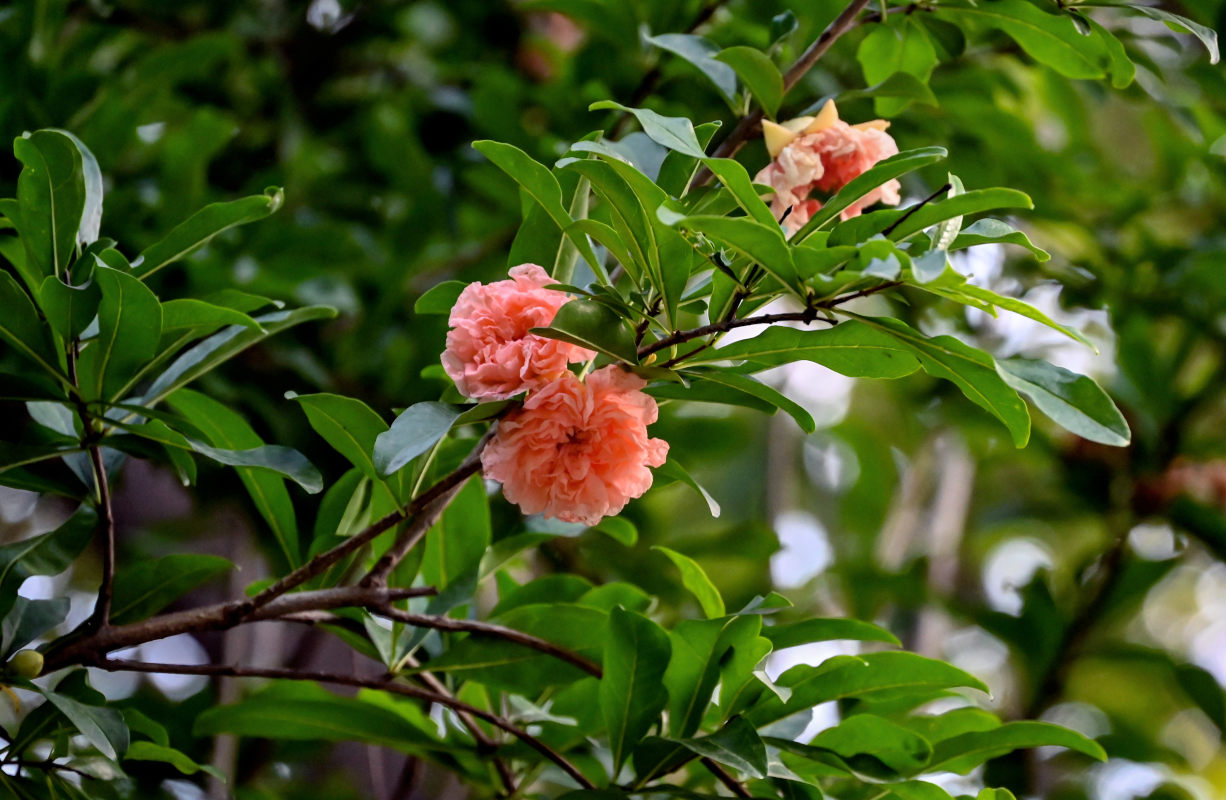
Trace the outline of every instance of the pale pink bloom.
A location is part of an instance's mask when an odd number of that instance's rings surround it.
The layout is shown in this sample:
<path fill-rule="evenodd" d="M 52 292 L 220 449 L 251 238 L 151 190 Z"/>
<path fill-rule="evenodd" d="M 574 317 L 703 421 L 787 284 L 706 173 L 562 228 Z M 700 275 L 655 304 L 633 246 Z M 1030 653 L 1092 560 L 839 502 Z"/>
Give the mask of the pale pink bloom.
<path fill-rule="evenodd" d="M 545 288 L 556 282 L 537 264 L 524 264 L 511 268 L 510 279 L 487 284 L 472 283 L 463 290 L 451 312 L 445 350 L 442 356 L 444 369 L 464 396 L 484 400 L 501 400 L 543 385 L 566 371 L 568 363 L 585 361 L 595 357 L 596 353 L 579 346 L 529 333 L 531 328 L 549 326 L 561 306 L 570 300 L 566 293 Z"/>
<path fill-rule="evenodd" d="M 585 384 L 568 371 L 528 396 L 522 408 L 512 412 L 499 422 L 496 433 L 481 455 L 485 477 L 502 482 L 504 496 L 527 514 L 539 513 L 565 521 L 594 525 L 606 516 L 619 513 L 629 500 L 641 496 L 653 483 L 649 468 L 663 465 L 669 449 L 666 441 L 648 438 L 646 427 L 657 419 L 658 408 L 654 399 L 640 391 L 646 382 L 612 364 L 590 374 Z"/>
<path fill-rule="evenodd" d="M 832 194 L 880 161 L 898 152 L 897 145 L 888 133 L 873 127 L 854 127 L 839 119 L 821 131 L 800 136 L 785 146 L 774 160 L 756 175 L 755 182 L 771 185 L 775 190 L 772 209 L 778 217 L 791 206 L 794 210 L 782 223 L 793 234 L 817 209 L 801 205 L 815 189 Z M 900 182 L 891 180 L 873 190 L 842 211 L 840 216 L 845 220 L 859 215 L 863 209 L 877 202 L 896 206 L 900 201 Z"/>

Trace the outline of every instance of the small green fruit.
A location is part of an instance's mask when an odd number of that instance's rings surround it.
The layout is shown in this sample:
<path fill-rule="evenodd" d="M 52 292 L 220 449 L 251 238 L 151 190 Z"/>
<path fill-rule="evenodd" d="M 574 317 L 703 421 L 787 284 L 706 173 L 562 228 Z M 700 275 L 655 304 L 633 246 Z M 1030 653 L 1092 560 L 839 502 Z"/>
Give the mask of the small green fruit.
<path fill-rule="evenodd" d="M 41 673 L 44 665 L 44 658 L 42 654 L 34 650 L 21 650 L 13 656 L 8 664 L 8 672 L 15 676 L 27 679 L 37 678 Z"/>

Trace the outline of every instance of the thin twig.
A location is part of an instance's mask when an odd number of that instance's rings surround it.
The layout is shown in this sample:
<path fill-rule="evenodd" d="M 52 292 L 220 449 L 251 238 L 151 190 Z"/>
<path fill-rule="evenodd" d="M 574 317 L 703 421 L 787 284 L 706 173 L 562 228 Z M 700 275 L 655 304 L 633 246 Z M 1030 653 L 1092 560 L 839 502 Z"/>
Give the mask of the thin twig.
<path fill-rule="evenodd" d="M 748 798 L 752 797 L 751 793 L 743 786 L 721 765 L 709 758 L 704 756 L 701 760 L 702 765 L 709 771 L 727 788 L 737 797 Z"/>
<path fill-rule="evenodd" d="M 281 679 L 311 681 L 380 690 L 438 704 L 483 720 L 516 737 L 558 766 L 586 790 L 596 788 L 577 767 L 550 746 L 500 716 L 463 702 L 451 696 L 394 681 L 394 676 L 386 675 L 380 678 L 364 678 L 338 673 L 293 670 L 280 668 L 235 667 L 224 665 L 183 665 L 106 659 L 96 665 L 103 670 L 171 674 L 180 674 Z"/>
<path fill-rule="evenodd" d="M 941 195 L 949 191 L 952 187 L 951 183 L 946 183 L 919 202 L 908 208 L 906 212 L 882 231 L 882 235 L 888 238 L 889 234 L 899 227 L 914 214 Z"/>
<path fill-rule="evenodd" d="M 795 86 L 840 37 L 855 25 L 856 18 L 871 0 L 853 0 L 801 55 L 784 74 L 784 87 L 785 93 Z M 763 110 L 759 107 L 743 117 L 732 131 L 721 143 L 714 153 L 714 157 L 730 157 L 735 154 L 759 125 L 763 117 Z M 695 176 L 690 185 L 699 187 L 711 179 L 712 173 L 704 166 Z"/>
<path fill-rule="evenodd" d="M 414 626 L 456 632 L 465 632 L 503 639 L 546 654 L 575 666 L 592 676 L 600 677 L 602 673 L 599 665 L 576 653 L 546 640 L 511 628 L 485 622 L 447 617 L 412 613 L 389 607 L 373 610 L 378 615 Z"/>
<path fill-rule="evenodd" d="M 301 613 L 348 607 L 381 606 L 406 598 L 436 594 L 433 588 L 394 589 L 375 587 L 350 586 L 296 593 L 275 600 L 245 616 L 237 615 L 245 601 L 236 601 L 163 614 L 133 624 L 108 627 L 90 635 L 70 641 L 58 649 L 54 647 L 46 653 L 44 671 L 49 672 L 78 664 L 92 664 L 109 652 L 182 633 L 229 629 L 245 622 L 276 620 L 288 617 L 297 622 Z"/>
<path fill-rule="evenodd" d="M 818 321 L 826 321 L 815 316 L 815 310 L 775 313 L 721 321 L 684 331 L 676 331 L 672 334 L 640 349 L 638 353 L 640 360 L 654 353 L 691 340 L 719 333 L 724 333 L 740 327 L 771 324 L 776 322 L 795 321 L 807 322 Z"/>
<path fill-rule="evenodd" d="M 103 540 L 102 580 L 97 600 L 90 624 L 94 629 L 104 629 L 108 626 L 112 602 L 114 576 L 116 567 L 116 538 L 112 499 L 100 445 L 94 444 L 89 447 L 90 459 L 98 495 L 99 526 Z M 88 433 L 92 423 L 91 418 L 86 417 L 82 419 Z"/>

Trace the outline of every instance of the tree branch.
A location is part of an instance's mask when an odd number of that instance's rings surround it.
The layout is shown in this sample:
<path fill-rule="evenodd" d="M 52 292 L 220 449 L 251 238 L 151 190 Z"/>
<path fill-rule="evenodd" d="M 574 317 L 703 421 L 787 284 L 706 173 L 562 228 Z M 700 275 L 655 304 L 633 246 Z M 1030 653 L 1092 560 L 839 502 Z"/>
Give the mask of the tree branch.
<path fill-rule="evenodd" d="M 465 632 L 499 638 L 546 654 L 575 666 L 592 676 L 601 677 L 602 671 L 599 665 L 576 653 L 546 640 L 514 629 L 486 622 L 412 613 L 388 607 L 373 610 L 378 615 L 414 626 L 456 632 Z"/>
<path fill-rule="evenodd" d="M 783 77 L 785 94 L 823 57 L 837 39 L 853 27 L 857 16 L 871 0 L 853 0 L 786 71 Z M 759 125 L 763 117 L 763 111 L 759 107 L 741 119 L 733 130 L 721 143 L 714 153 L 714 158 L 729 157 L 735 154 Z M 711 179 L 712 173 L 704 167 L 694 177 L 691 186 L 701 186 Z"/>
<path fill-rule="evenodd" d="M 98 495 L 99 526 L 103 537 L 102 579 L 97 600 L 89 625 L 94 629 L 104 629 L 108 626 L 112 602 L 114 577 L 116 566 L 116 538 L 112 499 L 105 467 L 100 446 L 93 443 L 88 449 Z M 88 436 L 92 427 L 92 417 L 84 416 L 82 420 Z"/>
<path fill-rule="evenodd" d="M 228 677 L 249 677 L 311 681 L 374 689 L 435 703 L 485 721 L 516 737 L 558 766 L 586 790 L 596 788 L 577 767 L 550 746 L 500 716 L 463 702 L 449 695 L 396 682 L 394 676 L 386 675 L 380 678 L 361 678 L 344 674 L 274 668 L 235 667 L 223 665 L 182 665 L 105 659 L 96 665 L 103 670 L 152 673 L 204 675 Z"/>
<path fill-rule="evenodd" d="M 45 655 L 44 673 L 79 664 L 93 665 L 109 652 L 182 633 L 229 629 L 245 622 L 276 620 L 288 617 L 299 622 L 301 613 L 346 607 L 383 606 L 401 599 L 436 594 L 434 588 L 390 589 L 379 587 L 352 586 L 297 593 L 277 599 L 247 615 L 237 615 L 247 601 L 235 601 L 165 614 L 127 625 L 109 627 L 70 642 L 58 649 L 53 646 Z"/>

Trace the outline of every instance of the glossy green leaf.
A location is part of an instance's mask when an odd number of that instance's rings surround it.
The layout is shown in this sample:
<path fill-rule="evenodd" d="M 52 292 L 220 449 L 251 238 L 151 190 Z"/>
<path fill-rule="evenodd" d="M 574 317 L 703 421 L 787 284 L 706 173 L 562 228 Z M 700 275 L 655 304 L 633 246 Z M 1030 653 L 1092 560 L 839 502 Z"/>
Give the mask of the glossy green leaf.
<path fill-rule="evenodd" d="M 199 764 L 185 754 L 168 746 L 147 741 L 136 741 L 130 745 L 124 757 L 125 761 L 151 761 L 169 764 L 185 775 L 192 775 L 202 771 L 221 781 L 225 781 L 224 773 L 210 765 L 203 765 Z"/>
<path fill-rule="evenodd" d="M 110 708 L 88 705 L 64 694 L 52 691 L 43 691 L 46 699 L 68 718 L 87 740 L 107 758 L 116 759 L 123 757 L 129 745 L 129 731 L 119 712 Z"/>
<path fill-rule="evenodd" d="M 176 554 L 157 559 L 139 561 L 122 568 L 116 573 L 110 621 L 115 624 L 125 624 L 145 619 L 157 613 L 187 593 L 216 578 L 234 567 L 228 560 L 216 556 L 200 554 Z"/>
<path fill-rule="evenodd" d="M 373 454 L 378 436 L 388 431 L 389 427 L 382 417 L 359 399 L 328 393 L 298 395 L 293 398 L 302 408 L 312 428 L 330 445 L 372 480 L 382 480 L 373 460 Z"/>
<path fill-rule="evenodd" d="M 531 333 L 572 343 L 607 355 L 619 361 L 635 364 L 638 360 L 633 333 L 624 320 L 604 304 L 582 298 L 569 301 L 558 311 L 550 325 L 544 328 L 532 328 Z"/>
<path fill-rule="evenodd" d="M 709 618 L 723 617 L 725 613 L 724 602 L 718 590 L 697 562 L 687 556 L 667 547 L 658 545 L 651 548 L 668 557 L 678 569 L 681 575 L 683 585 L 698 601 L 705 615 Z"/>
<path fill-rule="evenodd" d="M 998 29 L 1012 38 L 1028 55 L 1069 78 L 1092 79 L 1104 77 L 1109 61 L 1105 47 L 1100 39 L 1082 36 L 1066 16 L 1047 13 L 1036 6 L 1021 0 L 997 0 L 990 3 L 973 4 L 969 2 L 949 7 L 950 13 L 973 20 L 986 27 Z"/>
<path fill-rule="evenodd" d="M 707 167 L 729 190 L 740 207 L 751 217 L 762 224 L 772 228 L 777 227 L 777 222 L 773 213 L 756 189 L 745 167 L 733 159 L 719 158 L 707 158 L 702 161 Z"/>
<path fill-rule="evenodd" d="M 67 342 L 80 335 L 89 325 L 97 315 L 101 294 L 98 284 L 95 280 L 81 286 L 70 286 L 57 276 L 47 276 L 43 281 L 38 291 L 39 303 L 49 324 L 61 340 Z"/>
<path fill-rule="evenodd" d="M 769 117 L 774 118 L 783 99 L 785 92 L 782 76 L 778 68 L 767 55 L 755 48 L 744 46 L 736 46 L 725 49 L 714 56 L 715 60 L 725 63 L 732 67 L 745 86 Z"/>
<path fill-rule="evenodd" d="M 752 725 L 740 717 L 735 717 L 719 731 L 708 736 L 677 740 L 693 753 L 731 767 L 739 772 L 754 778 L 765 778 L 767 773 L 767 755 L 765 745 Z"/>
<path fill-rule="evenodd" d="M 31 600 L 17 595 L 12 607 L 4 617 L 0 629 L 0 659 L 7 659 L 14 652 L 24 647 L 65 620 L 69 610 L 70 601 L 66 596 L 42 600 Z"/>
<path fill-rule="evenodd" d="M 910 374 L 919 368 L 919 362 L 908 348 L 889 335 L 857 321 L 848 321 L 827 329 L 811 330 L 772 326 L 758 336 L 695 355 L 688 363 L 714 363 L 722 361 L 744 362 L 748 371 L 757 371 L 782 364 L 803 360 L 810 361 L 851 377 L 896 378 Z"/>
<path fill-rule="evenodd" d="M 670 456 L 664 465 L 656 468 L 656 475 L 668 479 L 660 484 L 662 485 L 667 482 L 677 481 L 689 486 L 701 495 L 708 507 L 709 511 L 713 517 L 718 517 L 721 512 L 720 504 L 710 495 L 708 491 L 697 482 L 683 466 Z"/>
<path fill-rule="evenodd" d="M 901 221 L 889 235 L 893 240 L 903 240 L 916 233 L 938 223 L 971 214 L 1005 208 L 1033 209 L 1033 202 L 1029 196 L 1017 190 L 1001 188 L 992 188 L 969 191 L 951 195 L 948 199 L 924 205 Z"/>
<path fill-rule="evenodd" d="M 686 118 L 665 116 L 649 109 L 628 107 L 611 100 L 605 100 L 591 104 L 588 110 L 612 109 L 631 114 L 637 119 L 643 130 L 652 140 L 665 147 L 691 157 L 700 159 L 705 158 L 706 153 L 698 141 L 692 123 Z"/>
<path fill-rule="evenodd" d="M 67 268 L 78 244 L 88 244 L 98 238 L 102 200 L 102 183 L 97 164 L 92 155 L 74 136 L 62 130 L 45 129 L 24 134 L 14 140 L 13 153 L 23 166 L 17 185 L 17 197 L 20 208 L 20 221 L 16 220 L 29 260 L 25 263 L 27 280 L 33 282 L 36 276 L 59 275 Z"/>
<path fill-rule="evenodd" d="M 827 701 L 884 692 L 925 692 L 957 687 L 971 687 L 986 692 L 987 688 L 979 679 L 947 663 L 902 651 L 881 651 L 857 657 L 841 656 L 829 659 L 817 667 L 802 665 L 791 668 L 780 676 L 776 683 L 791 690 L 790 699 L 785 702 L 773 694 L 764 696 L 745 716 L 758 728 L 796 712 Z"/>
<path fill-rule="evenodd" d="M 631 749 L 657 720 L 669 699 L 662 682 L 671 649 L 668 634 L 644 616 L 616 607 L 609 615 L 608 637 L 604 653 L 603 672 L 598 696 L 601 712 L 607 727 L 612 757 L 611 777 L 615 778 Z"/>
<path fill-rule="evenodd" d="M 1131 433 L 1127 422 L 1107 393 L 1090 378 L 1040 360 L 1014 358 L 997 362 L 997 371 L 1008 384 L 1031 399 L 1041 411 L 1064 428 L 1086 439 L 1112 446 L 1127 446 L 1131 439 Z"/>
<path fill-rule="evenodd" d="M 206 374 L 251 346 L 277 333 L 304 322 L 335 317 L 335 309 L 321 306 L 311 306 L 290 311 L 278 311 L 254 317 L 263 330 L 231 326 L 207 338 L 181 354 L 154 381 L 145 393 L 142 404 L 152 406 L 179 388 Z"/>
<path fill-rule="evenodd" d="M 409 407 L 395 419 L 389 429 L 376 437 L 373 450 L 373 463 L 378 475 L 386 477 L 399 470 L 415 458 L 428 450 L 447 434 L 462 412 L 457 407 L 437 402 L 422 402 Z"/>
<path fill-rule="evenodd" d="M 194 336 L 208 335 L 227 325 L 238 325 L 258 330 L 261 326 L 253 318 L 235 309 L 191 298 L 181 298 L 168 301 L 162 304 L 162 335 L 190 333 Z"/>
<path fill-rule="evenodd" d="M 1084 754 L 1101 761 L 1106 761 L 1106 754 L 1098 743 L 1077 732 L 1049 723 L 1033 721 L 1008 722 L 990 730 L 968 732 L 936 743 L 927 769 L 931 771 L 948 771 L 964 773 L 987 760 L 1018 749 L 1045 746 L 1061 746 Z"/>
<path fill-rule="evenodd" d="M 689 387 L 671 383 L 655 387 L 650 393 L 657 397 L 669 397 L 684 400 L 705 400 L 711 402 L 720 402 L 760 409 L 772 414 L 777 410 L 782 409 L 793 418 L 804 432 L 814 432 L 816 424 L 808 411 L 775 389 L 748 376 L 720 369 L 700 370 L 686 370 L 684 374 L 690 383 Z M 708 385 L 720 388 L 721 394 L 700 395 L 696 390 Z"/>
<path fill-rule="evenodd" d="M 65 571 L 90 541 L 97 522 L 97 516 L 91 507 L 82 506 L 66 521 L 55 530 L 0 547 L 0 617 L 5 616 L 12 607 L 21 584 L 31 575 L 55 575 Z"/>
<path fill-rule="evenodd" d="M 444 281 L 432 287 L 421 295 L 414 304 L 414 312 L 418 314 L 449 314 L 460 294 L 469 284 L 462 281 Z"/>
<path fill-rule="evenodd" d="M 706 38 L 692 34 L 665 33 L 652 36 L 644 36 L 643 41 L 679 56 L 702 72 L 711 82 L 724 100 L 733 110 L 737 110 L 735 99 L 737 92 L 737 72 L 730 66 L 715 58 L 720 52 L 719 47 Z"/>
<path fill-rule="evenodd" d="M 140 281 L 128 274 L 103 265 L 100 260 L 94 271 L 94 279 L 102 293 L 98 309 L 99 333 L 82 351 L 78 360 L 78 373 L 81 390 L 88 399 L 115 399 L 121 388 L 157 353 L 162 327 L 162 309 L 157 297 Z"/>
<path fill-rule="evenodd" d="M 986 243 L 1009 243 L 1019 245 L 1030 250 L 1038 261 L 1047 261 L 1051 257 L 1048 252 L 1034 245 L 1026 234 L 999 220 L 988 218 L 984 218 L 961 230 L 947 249 L 954 251 Z"/>
<path fill-rule="evenodd" d="M 973 402 L 988 411 L 1006 425 L 1017 448 L 1024 446 L 1029 439 L 1030 419 L 1025 405 L 1015 390 L 1004 381 L 997 372 L 994 360 L 988 354 L 969 346 L 950 336 L 927 337 L 897 319 L 857 316 L 858 319 L 891 335 L 914 352 L 924 370 L 933 376 L 951 381 Z"/>
<path fill-rule="evenodd" d="M 720 677 L 720 668 L 732 648 L 744 648 L 757 637 L 761 626 L 761 619 L 757 614 L 702 620 L 683 620 L 670 632 L 671 654 L 663 679 L 669 695 L 669 730 L 672 736 L 688 737 L 698 730 Z"/>
<path fill-rule="evenodd" d="M 700 216 L 679 216 L 662 207 L 658 213 L 660 220 L 666 223 L 702 233 L 728 246 L 740 254 L 754 261 L 795 294 L 801 295 L 799 276 L 786 240 L 779 225 L 773 222 L 768 225 L 746 217 Z"/>
<path fill-rule="evenodd" d="M 998 294 L 990 290 L 971 283 L 959 283 L 953 286 L 925 286 L 926 290 L 945 298 L 977 307 L 994 306 L 1033 320 L 1097 351 L 1092 342 L 1077 330 L 1057 322 L 1035 307 L 1019 299 Z"/>
<path fill-rule="evenodd" d="M 171 407 L 202 431 L 211 445 L 228 449 L 239 450 L 261 447 L 265 444 L 244 417 L 225 404 L 190 389 L 180 389 L 167 400 Z M 269 526 L 291 565 L 296 566 L 301 560 L 299 539 L 294 507 L 284 480 L 278 475 L 265 470 L 237 466 L 236 471 L 248 492 L 256 508 Z"/>
<path fill-rule="evenodd" d="M 790 753 L 813 759 L 821 763 L 831 763 L 827 756 L 835 756 L 834 764 L 843 765 L 859 773 L 878 778 L 894 778 L 923 771 L 934 749 L 923 737 L 889 720 L 870 714 L 856 714 L 845 719 L 837 725 L 823 730 L 807 745 L 773 739 L 766 741 Z"/>
<path fill-rule="evenodd" d="M 7 271 L 0 271 L 0 307 L 5 310 L 0 316 L 0 339 L 16 351 L 39 366 L 47 373 L 62 381 L 66 381 L 59 366 L 59 358 L 31 299 Z"/>
<path fill-rule="evenodd" d="M 605 517 L 591 529 L 603 533 L 618 542 L 628 547 L 633 547 L 638 541 L 638 532 L 636 526 L 630 521 L 622 517 L 616 516 L 612 517 Z"/>
<path fill-rule="evenodd" d="M 218 234 L 237 226 L 264 219 L 279 209 L 284 199 L 283 191 L 278 187 L 270 187 L 261 195 L 255 195 L 232 201 L 215 203 L 206 206 L 176 226 L 164 237 L 144 250 L 133 265 L 135 274 L 142 280 L 204 246 Z"/>

